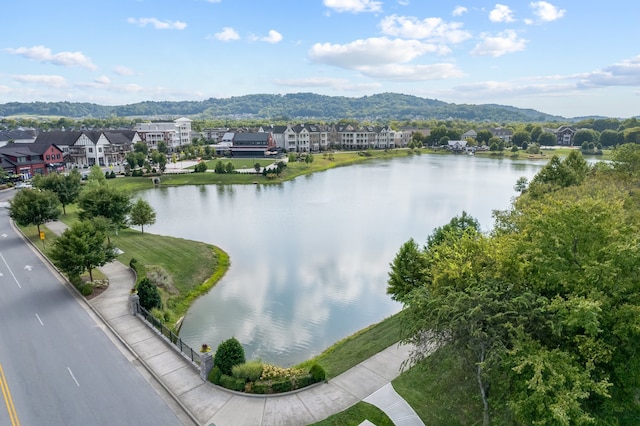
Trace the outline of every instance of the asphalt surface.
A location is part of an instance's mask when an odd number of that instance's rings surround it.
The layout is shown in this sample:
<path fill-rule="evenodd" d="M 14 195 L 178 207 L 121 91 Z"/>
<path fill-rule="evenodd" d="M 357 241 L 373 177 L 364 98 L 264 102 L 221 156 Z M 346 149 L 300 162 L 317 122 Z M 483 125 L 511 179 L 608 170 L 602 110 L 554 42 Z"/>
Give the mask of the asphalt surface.
<path fill-rule="evenodd" d="M 66 286 L 59 276 L 11 226 L 7 209 L 2 206 L 13 193 L 5 191 L 0 194 L 0 386 L 3 397 L 0 403 L 0 425 L 168 425 L 192 424 L 184 414 L 180 418 L 174 411 L 180 412 L 179 408 L 162 387 L 156 384 L 154 390 L 152 378 L 136 359 L 102 323 L 85 302 Z"/>

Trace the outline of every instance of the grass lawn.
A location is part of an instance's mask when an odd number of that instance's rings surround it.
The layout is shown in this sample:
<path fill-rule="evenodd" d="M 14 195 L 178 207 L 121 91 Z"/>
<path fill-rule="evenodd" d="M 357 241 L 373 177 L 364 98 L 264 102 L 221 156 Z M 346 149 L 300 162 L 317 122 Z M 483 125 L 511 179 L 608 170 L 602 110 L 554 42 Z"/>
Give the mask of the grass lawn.
<path fill-rule="evenodd" d="M 443 347 L 435 352 L 420 364 L 412 367 L 391 382 L 394 388 L 413 408 L 426 425 L 482 425 L 482 404 L 475 375 L 471 369 L 448 347 Z"/>
<path fill-rule="evenodd" d="M 402 311 L 376 324 L 370 326 L 336 343 L 314 358 L 301 364 L 301 366 L 308 367 L 314 363 L 320 364 L 325 370 L 328 379 L 335 377 L 352 367 L 367 359 L 399 341 L 400 337 L 400 330 L 402 318 Z"/>
<path fill-rule="evenodd" d="M 356 426 L 367 420 L 377 426 L 393 426 L 394 424 L 385 413 L 374 405 L 361 401 L 343 412 L 333 415 L 322 421 L 313 424 L 312 426 Z"/>

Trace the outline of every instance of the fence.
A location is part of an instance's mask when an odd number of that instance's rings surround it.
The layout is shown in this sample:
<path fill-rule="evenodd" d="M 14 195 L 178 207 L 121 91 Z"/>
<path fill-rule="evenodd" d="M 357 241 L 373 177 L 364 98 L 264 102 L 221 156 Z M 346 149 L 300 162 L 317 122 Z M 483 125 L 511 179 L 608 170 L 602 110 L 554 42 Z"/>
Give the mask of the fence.
<path fill-rule="evenodd" d="M 147 310 L 138 303 L 137 306 L 137 312 L 142 315 L 145 321 L 159 332 L 163 336 L 178 350 L 188 359 L 192 362 L 195 367 L 199 368 L 200 358 L 199 353 L 195 351 L 185 343 L 183 342 L 181 338 L 172 331 L 156 318 Z"/>

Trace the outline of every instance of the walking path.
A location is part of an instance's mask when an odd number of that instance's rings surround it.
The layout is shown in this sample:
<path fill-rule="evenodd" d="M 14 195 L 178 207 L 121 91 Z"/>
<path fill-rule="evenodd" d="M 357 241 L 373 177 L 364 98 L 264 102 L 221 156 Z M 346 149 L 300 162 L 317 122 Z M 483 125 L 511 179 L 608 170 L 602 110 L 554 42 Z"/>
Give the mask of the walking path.
<path fill-rule="evenodd" d="M 342 411 L 362 400 L 377 406 L 384 411 L 396 425 L 424 425 L 416 413 L 393 389 L 390 382 L 400 374 L 402 362 L 408 358 L 410 347 L 393 345 L 328 382 L 293 393 L 275 396 L 253 396 L 228 391 L 201 379 L 197 370 L 181 355 L 176 352 L 160 335 L 143 323 L 141 319 L 130 314 L 128 308 L 128 296 L 135 283 L 134 275 L 130 269 L 118 261 L 114 261 L 99 269 L 109 278 L 110 285 L 107 290 L 89 302 L 96 312 L 176 401 L 197 425 L 305 425 L 322 420 L 329 416 Z M 51 222 L 46 225 L 53 232 L 60 235 L 66 227 L 62 222 Z"/>

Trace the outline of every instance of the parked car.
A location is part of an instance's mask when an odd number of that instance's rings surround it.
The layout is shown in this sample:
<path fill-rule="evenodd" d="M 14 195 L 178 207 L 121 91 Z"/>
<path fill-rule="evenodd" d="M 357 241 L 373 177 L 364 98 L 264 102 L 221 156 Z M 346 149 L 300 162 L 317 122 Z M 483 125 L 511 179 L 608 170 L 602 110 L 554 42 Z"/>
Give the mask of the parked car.
<path fill-rule="evenodd" d="M 32 184 L 28 182 L 18 182 L 15 187 L 15 189 L 32 189 Z"/>

